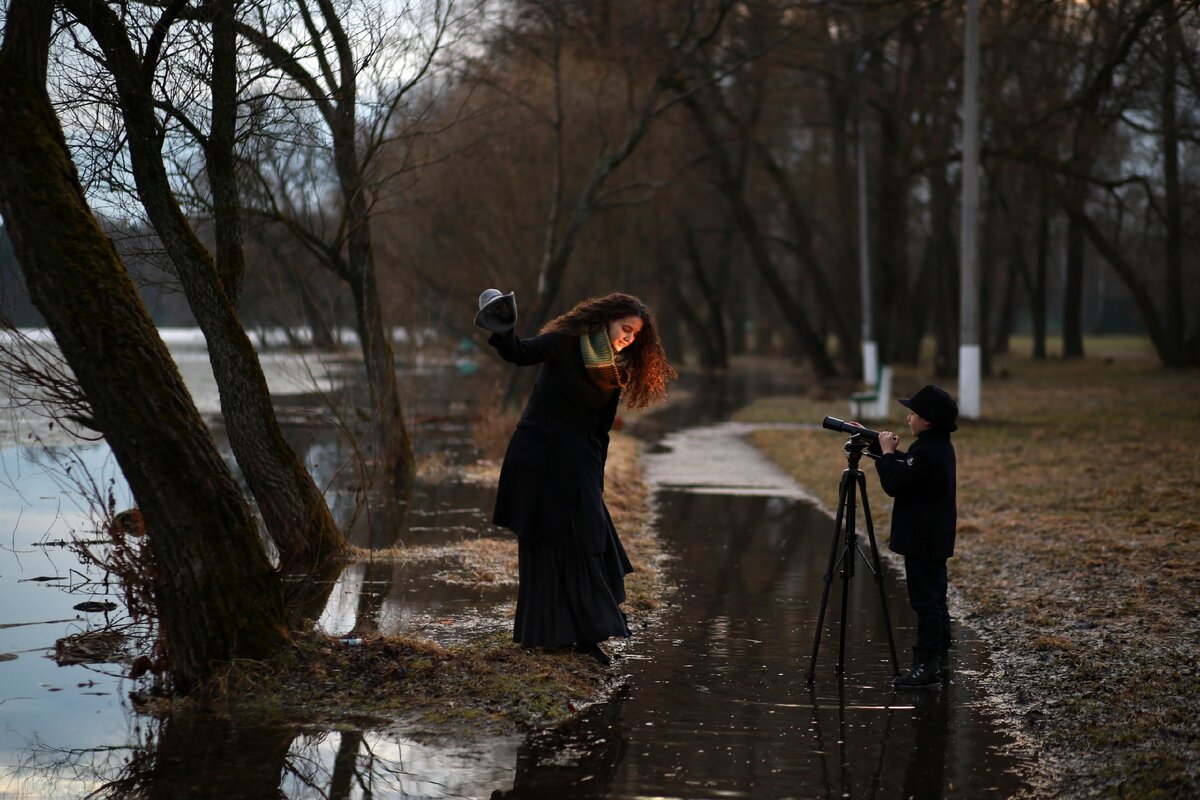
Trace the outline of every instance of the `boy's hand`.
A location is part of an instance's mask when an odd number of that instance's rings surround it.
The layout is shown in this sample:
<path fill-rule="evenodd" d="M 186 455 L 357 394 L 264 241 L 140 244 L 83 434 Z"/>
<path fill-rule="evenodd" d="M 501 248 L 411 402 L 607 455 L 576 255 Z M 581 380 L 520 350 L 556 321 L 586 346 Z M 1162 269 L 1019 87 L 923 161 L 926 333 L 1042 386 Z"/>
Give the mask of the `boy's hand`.
<path fill-rule="evenodd" d="M 880 431 L 879 442 L 880 448 L 884 454 L 889 454 L 895 452 L 899 443 L 899 437 L 893 431 Z"/>

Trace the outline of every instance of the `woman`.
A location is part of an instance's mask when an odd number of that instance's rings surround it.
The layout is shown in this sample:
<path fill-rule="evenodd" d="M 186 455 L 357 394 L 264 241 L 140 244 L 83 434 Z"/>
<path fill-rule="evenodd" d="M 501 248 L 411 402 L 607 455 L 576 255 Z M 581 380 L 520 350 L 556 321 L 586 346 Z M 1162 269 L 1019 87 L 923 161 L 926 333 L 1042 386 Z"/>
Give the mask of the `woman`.
<path fill-rule="evenodd" d="M 511 329 L 488 338 L 503 359 L 520 366 L 541 364 L 537 380 L 507 450 L 500 476 L 493 523 L 513 530 L 519 539 L 519 585 L 513 640 L 525 646 L 573 646 L 607 665 L 611 659 L 598 643 L 613 636 L 630 636 L 625 617 L 619 606 L 625 599 L 624 576 L 633 571 L 605 505 L 603 477 L 610 431 L 621 395 L 632 408 L 643 408 L 665 397 L 667 381 L 676 376 L 664 352 L 648 307 L 634 296 L 616 293 L 586 300 L 545 325 L 538 337 L 519 339 Z"/>

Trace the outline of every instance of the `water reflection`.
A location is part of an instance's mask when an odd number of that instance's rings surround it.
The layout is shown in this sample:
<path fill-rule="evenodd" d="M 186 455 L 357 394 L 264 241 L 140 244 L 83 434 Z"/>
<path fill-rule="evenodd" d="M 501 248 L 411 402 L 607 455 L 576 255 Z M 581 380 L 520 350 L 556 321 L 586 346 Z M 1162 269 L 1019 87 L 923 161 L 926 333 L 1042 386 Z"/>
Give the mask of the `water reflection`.
<path fill-rule="evenodd" d="M 20 417 L 7 432 L 30 444 L 0 449 L 0 522 L 11 534 L 0 550 L 0 757 L 0 797 L 163 797 L 251 797 L 402 796 L 485 795 L 512 774 L 516 741 L 454 748 L 408 738 L 391 731 L 309 731 L 242 719 L 180 719 L 157 722 L 134 711 L 127 697 L 140 683 L 127 679 L 126 663 L 56 665 L 52 658 L 58 638 L 129 622 L 122 611 L 89 613 L 72 608 L 85 600 L 121 603 L 120 590 L 94 568 L 81 563 L 66 543 L 79 536 L 91 538 L 103 507 L 128 508 L 133 502 L 105 444 L 68 444 L 40 418 Z M 371 454 L 347 439 L 327 415 L 304 410 L 306 397 L 292 397 L 285 434 L 325 492 L 337 519 L 358 545 L 369 548 L 397 544 L 434 544 L 493 534 L 486 516 L 488 489 L 446 481 L 420 485 L 407 503 L 381 505 L 364 514 L 370 490 L 359 467 Z M 365 560 L 343 575 L 340 564 L 327 572 L 284 576 L 289 609 L 296 620 L 317 620 L 327 615 L 338 633 L 397 632 L 440 633 L 439 621 L 455 615 L 490 619 L 508 594 L 451 586 L 435 578 L 436 565 L 409 566 Z M 445 369 L 425 368 L 422 400 L 409 405 L 419 446 L 453 460 L 457 452 L 475 457 L 467 419 L 446 413 L 476 389 Z M 184 360 L 183 369 L 200 404 L 210 413 L 216 410 L 210 370 L 203 359 Z M 314 408 L 327 397 L 312 397 Z"/>
<path fill-rule="evenodd" d="M 945 764 L 949 735 L 950 704 L 945 692 L 919 692 L 915 698 L 915 712 L 913 716 L 913 742 L 904 774 L 903 798 L 929 798 L 933 800 L 940 800 L 947 785 L 945 775 Z"/>
<path fill-rule="evenodd" d="M 810 686 L 805 677 L 833 521 L 806 503 L 779 498 L 660 492 L 660 531 L 672 556 L 671 575 L 679 584 L 671 610 L 659 627 L 639 633 L 637 656 L 629 662 L 629 696 L 611 711 L 620 717 L 606 727 L 622 732 L 622 754 L 603 797 L 867 797 L 970 798 L 1011 796 L 1023 786 L 1016 760 L 1004 754 L 1005 738 L 973 699 L 971 689 L 957 680 L 941 693 L 895 692 L 891 687 L 891 663 L 874 582 L 861 581 L 851 584 L 846 673 L 841 681 L 832 678 L 836 647 L 823 647 L 818 680 Z M 587 744 L 587 730 L 572 739 L 532 740 L 524 745 L 529 764 L 552 763 L 556 753 Z M 558 774 L 543 770 L 537 796 L 553 796 L 550 786 L 556 779 L 563 798 L 578 790 L 579 771 Z M 978 654 L 961 653 L 963 669 L 977 668 Z M 907 617 L 897 632 L 902 641 L 913 634 Z"/>
<path fill-rule="evenodd" d="M 512 789 L 507 791 L 497 790 L 492 793 L 493 800 L 560 800 L 565 797 L 578 798 L 596 798 L 609 796 L 616 773 L 629 745 L 630 734 L 623 720 L 623 708 L 628 696 L 628 689 L 620 688 L 608 702 L 594 706 L 575 720 L 556 729 L 534 733 L 518 748 L 515 774 L 512 779 Z"/>
<path fill-rule="evenodd" d="M 0 630 L 0 651 L 18 655 L 0 666 L 1 795 L 30 796 L 191 797 L 385 798 L 416 797 L 858 797 L 979 798 L 1011 796 L 1021 791 L 1020 769 L 970 686 L 958 678 L 942 693 L 896 693 L 890 688 L 891 668 L 875 584 L 864 576 L 849 587 L 846 675 L 833 679 L 838 626 L 827 626 L 814 686 L 805 680 L 834 522 L 809 504 L 773 492 L 774 479 L 756 483 L 758 495 L 664 490 L 658 493 L 659 529 L 670 560 L 664 571 L 675 586 L 661 619 L 649 626 L 634 618 L 634 639 L 619 666 L 626 688 L 570 725 L 522 738 L 448 742 L 425 740 L 401 728 L 322 729 L 231 717 L 147 720 L 123 701 L 132 685 L 118 675 L 80 666 L 57 668 L 42 657 L 62 631 L 48 622 L 79 616 L 70 607 L 80 599 L 46 584 L 13 584 L 10 574 L 72 576 L 72 565 L 21 540 L 18 567 L 3 570 L 7 621 L 46 623 Z M 367 560 L 335 574 L 289 576 L 292 612 L 341 637 L 398 630 L 433 635 L 463 628 L 463 620 L 502 626 L 512 590 L 453 586 L 436 578 L 437 565 Z M 288 429 L 289 440 L 321 477 L 332 505 L 358 545 L 435 544 L 494 534 L 486 520 L 492 489 L 445 480 L 418 487 L 385 538 L 359 514 L 363 488 L 347 464 L 354 452 L 326 427 L 298 424 Z M 635 429 L 655 442 L 664 430 L 721 419 L 753 395 L 780 388 L 779 378 L 746 376 L 693 382 L 667 416 L 638 419 Z M 82 528 L 82 516 L 67 522 L 60 506 L 5 506 L 23 532 L 36 516 L 38 533 Z M 427 445 L 469 452 L 469 431 L 443 414 L 429 413 Z M 897 643 L 911 641 L 912 624 L 894 575 L 887 583 Z M 56 502 L 62 488 L 41 477 L 20 491 Z M 980 670 L 982 656 L 969 646 L 957 653 L 956 675 Z M 32 469 L 6 460 L 5 470 Z M 709 450 L 704 457 L 719 462 L 723 454 Z"/>
<path fill-rule="evenodd" d="M 338 731 L 306 730 L 297 726 L 189 713 L 149 724 L 137 745 L 127 748 L 54 749 L 43 745 L 29 749 L 29 760 L 22 768 L 28 779 L 13 796 L 92 797 L 116 800 L 159 798 L 165 800 L 261 798 L 346 798 L 485 797 L 497 783 L 510 782 L 516 746 L 511 738 L 447 746 L 406 737 L 389 730 L 343 729 Z"/>

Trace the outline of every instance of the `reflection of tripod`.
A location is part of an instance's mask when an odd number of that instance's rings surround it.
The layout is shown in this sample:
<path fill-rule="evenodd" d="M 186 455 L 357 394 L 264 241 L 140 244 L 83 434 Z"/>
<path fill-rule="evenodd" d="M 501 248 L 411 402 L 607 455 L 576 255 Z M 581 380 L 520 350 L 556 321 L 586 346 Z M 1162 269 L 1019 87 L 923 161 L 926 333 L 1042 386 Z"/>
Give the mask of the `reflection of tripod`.
<path fill-rule="evenodd" d="M 832 580 L 837 564 L 841 564 L 842 589 L 841 624 L 839 635 L 839 650 L 836 671 L 839 675 L 844 674 L 848 597 L 849 586 L 854 574 L 855 554 L 861 555 L 874 576 L 879 591 L 892 662 L 893 675 L 899 675 L 899 669 L 883 583 L 883 575 L 867 496 L 865 477 L 858 464 L 868 443 L 856 433 L 846 442 L 844 448 L 847 455 L 847 467 L 842 473 L 839 490 L 839 505 L 836 513 L 834 533 L 827 570 L 824 576 L 824 586 L 807 678 L 811 684 L 815 677 L 815 668 Z M 855 489 L 861 494 L 862 505 L 871 551 L 869 562 L 857 543 Z M 842 543 L 841 553 L 839 558 L 839 539 Z"/>

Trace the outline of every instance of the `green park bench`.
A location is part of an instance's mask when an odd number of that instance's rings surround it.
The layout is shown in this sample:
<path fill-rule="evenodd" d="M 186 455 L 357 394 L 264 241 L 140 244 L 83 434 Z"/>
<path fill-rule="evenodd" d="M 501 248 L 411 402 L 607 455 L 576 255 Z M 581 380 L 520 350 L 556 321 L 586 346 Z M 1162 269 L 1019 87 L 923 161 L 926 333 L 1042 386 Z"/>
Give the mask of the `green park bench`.
<path fill-rule="evenodd" d="M 850 399 L 851 419 L 858 421 L 884 419 L 889 416 L 891 399 L 893 371 L 891 367 L 880 365 L 877 371 L 874 386 L 863 391 L 852 393 Z"/>

